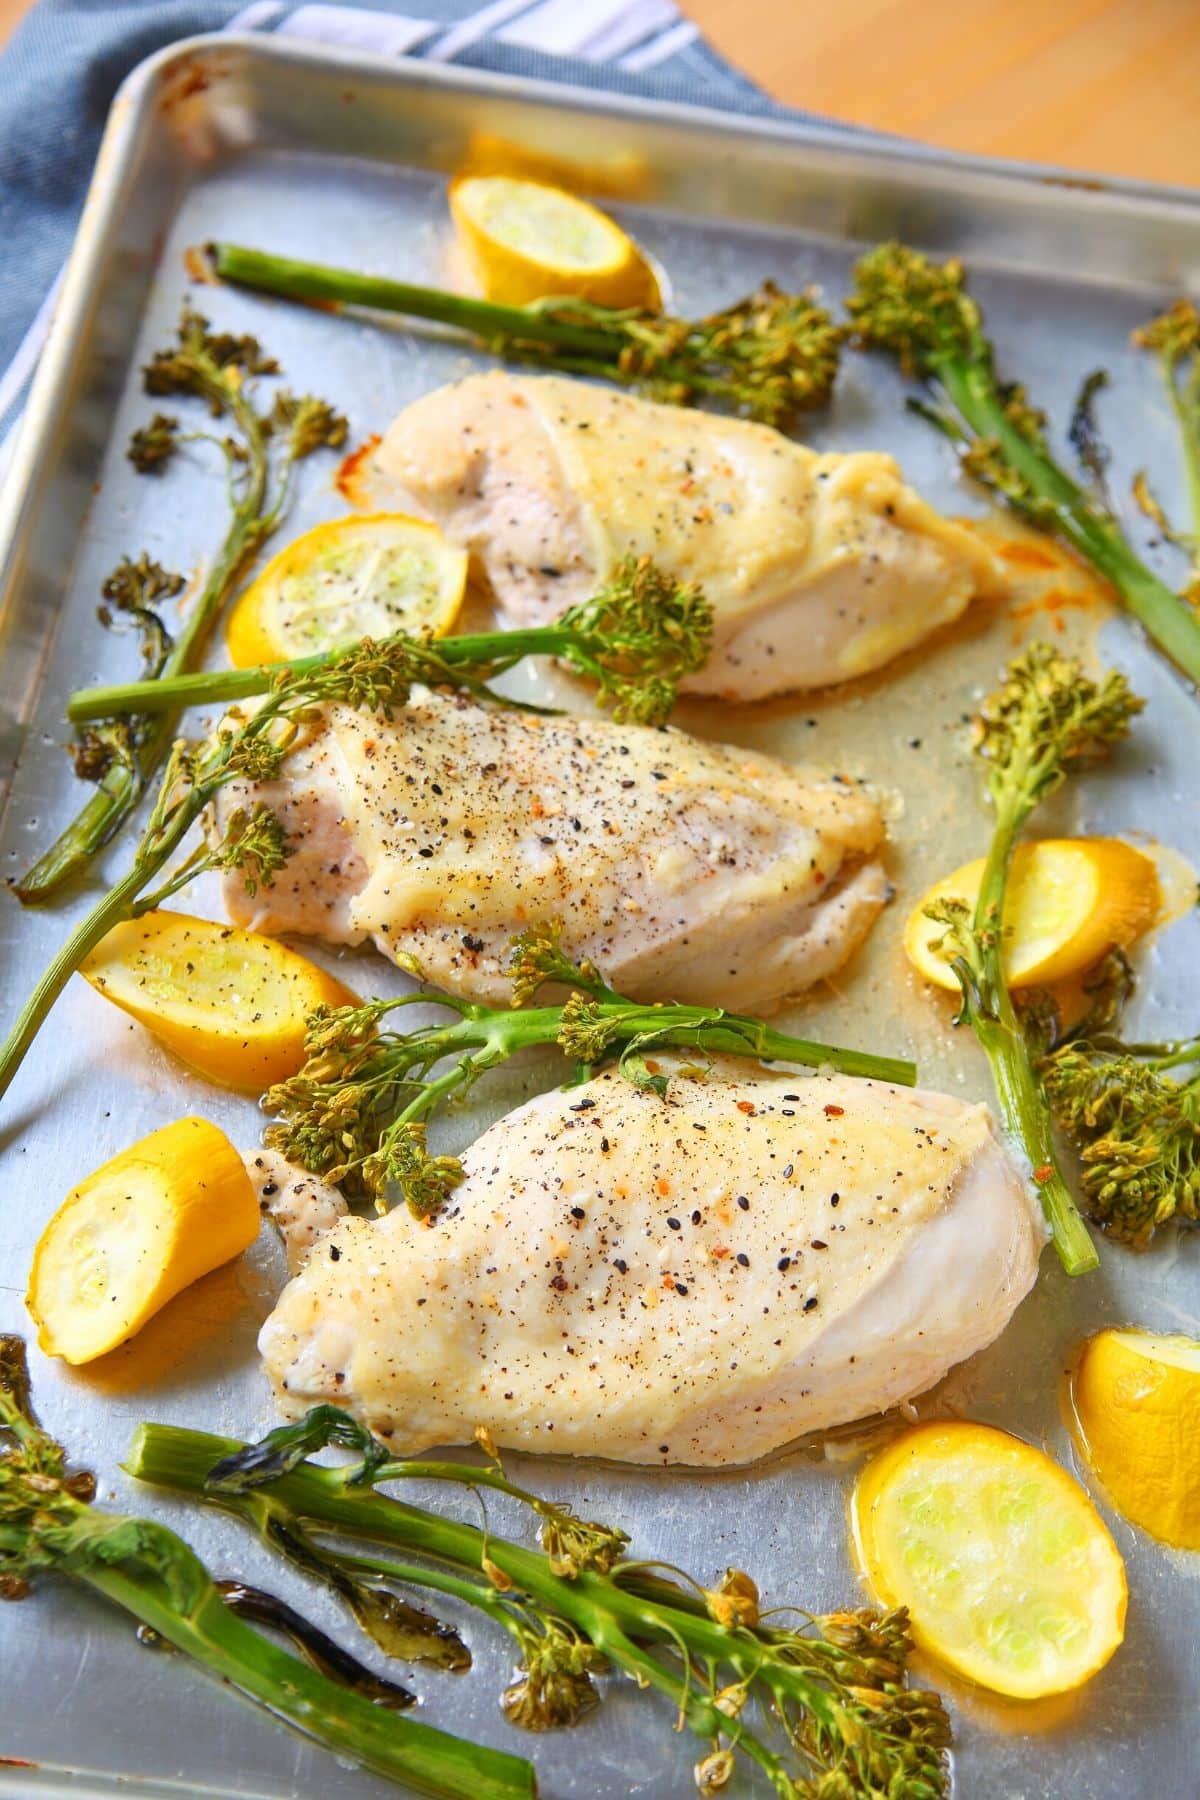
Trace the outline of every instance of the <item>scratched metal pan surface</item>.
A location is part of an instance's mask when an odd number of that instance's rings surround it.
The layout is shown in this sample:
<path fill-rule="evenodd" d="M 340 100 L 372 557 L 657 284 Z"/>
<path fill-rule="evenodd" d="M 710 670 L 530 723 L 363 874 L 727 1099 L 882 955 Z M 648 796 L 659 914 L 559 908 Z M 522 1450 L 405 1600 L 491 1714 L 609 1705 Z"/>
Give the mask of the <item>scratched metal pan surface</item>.
<path fill-rule="evenodd" d="M 220 482 L 199 458 L 153 481 L 137 478 L 122 455 L 129 431 L 149 411 L 135 372 L 171 329 L 190 284 L 185 249 L 218 235 L 418 280 L 445 276 L 445 180 L 481 132 L 566 163 L 614 204 L 669 272 L 676 310 L 700 313 L 768 277 L 841 294 L 855 247 L 893 233 L 969 260 L 1002 353 L 1059 420 L 1085 371 L 1105 363 L 1115 486 L 1146 461 L 1170 500 L 1174 459 L 1166 411 L 1126 347 L 1130 327 L 1162 297 L 1200 280 L 1200 208 L 1189 194 L 1053 178 L 799 129 L 417 66 L 321 55 L 268 40 L 211 39 L 176 48 L 143 67 L 118 97 L 56 323 L 0 512 L 3 756 L 12 773 L 0 844 L 3 873 L 16 873 L 69 815 L 78 797 L 62 746 L 64 697 L 74 685 L 128 673 L 131 647 L 95 622 L 98 584 L 121 553 L 143 548 L 181 570 L 200 563 L 221 524 Z M 312 1748 L 174 1657 L 141 1649 L 124 1619 L 51 1582 L 26 1604 L 0 1607 L 0 1794 L 369 1798 L 396 1790 Z M 1119 1800 L 1147 1789 L 1182 1800 L 1200 1790 L 1194 1646 L 1200 1636 L 1200 1584 L 1188 1563 L 1109 1517 L 1128 1563 L 1132 1599 L 1125 1648 L 1075 1702 L 1051 1709 L 1003 1709 L 952 1685 L 958 1793 L 973 1800 Z M 279 1257 L 266 1246 L 180 1298 L 134 1345 L 77 1374 L 33 1353 L 35 1388 L 45 1419 L 99 1476 L 101 1501 L 177 1521 L 217 1573 L 272 1585 L 348 1640 L 353 1631 L 325 1599 L 275 1568 L 234 1525 L 138 1491 L 118 1466 L 136 1422 L 148 1416 L 249 1435 L 272 1421 L 253 1342 L 282 1277 Z M 76 981 L 30 1056 L 0 1120 L 0 1329 L 29 1332 L 22 1296 L 33 1244 L 53 1208 L 81 1175 L 141 1134 L 189 1111 L 205 1112 L 246 1145 L 262 1123 L 249 1101 L 202 1087 Z M 967 633 L 909 659 L 871 691 L 737 712 L 690 707 L 688 725 L 799 759 L 835 760 L 896 786 L 901 896 L 979 850 L 985 826 L 960 749 L 959 715 L 991 676 L 1005 639 Z M 729 1563 L 752 1569 L 770 1601 L 839 1606 L 860 1593 L 848 1551 L 845 1500 L 851 1465 L 806 1450 L 722 1475 L 547 1462 L 522 1474 L 633 1533 L 636 1552 L 711 1575 Z M 1072 1287 L 1047 1256 L 1038 1288 L 1000 1341 L 950 1384 L 941 1401 L 1017 1431 L 1071 1462 L 1058 1387 L 1073 1342 L 1106 1320 L 1196 1330 L 1198 1246 L 1185 1240 L 1141 1261 L 1104 1246 L 1101 1272 Z M 509 1658 L 493 1634 L 468 1625 L 477 1667 L 466 1677 L 416 1672 L 425 1717 L 537 1759 L 544 1793 L 560 1800 L 689 1795 L 696 1750 L 657 1703 L 614 1687 L 604 1708 L 572 1733 L 526 1741 L 505 1725 L 496 1706 Z M 460 347 L 207 287 L 194 296 L 220 325 L 259 332 L 293 381 L 339 403 L 361 440 L 417 395 L 473 366 Z M 1066 825 L 1145 831 L 1200 864 L 1194 713 L 1176 681 L 1119 620 L 1105 625 L 1103 647 L 1151 700 L 1135 749 L 1110 773 L 1085 785 Z M 970 1047 L 912 1004 L 897 945 L 903 905 L 881 924 L 866 974 L 805 1011 L 812 1030 L 919 1056 L 929 1084 L 984 1094 L 987 1080 Z M 934 502 L 954 511 L 977 507 L 928 429 L 904 415 L 895 374 L 856 357 L 815 442 L 892 448 Z M 1140 1025 L 1195 1029 L 1200 943 L 1194 916 L 1165 932 L 1148 958 Z M 0 905 L 1 1007 L 7 1021 L 87 895 L 54 912 Z M 499 1083 L 446 1133 L 460 1144 L 550 1072 L 538 1067 Z M 307 464 L 289 530 L 341 511 L 328 469 Z M 384 991 L 399 978 L 365 957 L 349 979 Z"/>

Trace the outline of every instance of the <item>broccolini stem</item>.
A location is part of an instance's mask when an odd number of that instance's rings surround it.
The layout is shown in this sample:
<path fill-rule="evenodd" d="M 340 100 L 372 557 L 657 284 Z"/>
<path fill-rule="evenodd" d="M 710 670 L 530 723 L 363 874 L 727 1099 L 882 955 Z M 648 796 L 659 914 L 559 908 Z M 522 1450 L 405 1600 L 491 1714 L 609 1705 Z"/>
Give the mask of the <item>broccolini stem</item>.
<path fill-rule="evenodd" d="M 906 374 L 920 376 L 940 390 L 944 405 L 916 409 L 955 441 L 966 470 L 1032 523 L 1056 532 L 1111 582 L 1130 612 L 1191 681 L 1200 685 L 1200 619 L 1187 602 L 1154 575 L 1136 555 L 1114 514 L 1061 469 L 1045 445 L 1042 418 L 1020 389 L 1003 383 L 996 374 L 993 349 L 980 308 L 967 290 L 964 268 L 956 258 L 939 264 L 900 243 L 882 245 L 859 260 L 847 306 L 859 344 L 891 352 Z"/>
<path fill-rule="evenodd" d="M 375 643 L 368 639 L 292 661 L 242 670 L 181 676 L 173 681 L 98 689 L 73 696 L 68 711 L 75 720 L 110 718 L 131 708 L 226 703 L 271 691 L 284 682 L 320 681 L 353 661 L 386 662 L 391 680 L 455 686 L 486 695 L 485 683 L 532 655 L 556 656 L 597 685 L 597 698 L 618 720 L 661 725 L 670 715 L 681 680 L 703 667 L 712 641 L 712 611 L 700 588 L 681 584 L 660 572 L 648 557 L 629 557 L 619 562 L 604 585 L 587 600 L 568 609 L 554 624 L 522 630 L 428 639 L 397 633 Z"/>
<path fill-rule="evenodd" d="M 1188 492 L 1192 533 L 1200 538 L 1200 354 L 1194 352 L 1184 381 L 1180 384 L 1175 375 L 1176 358 L 1160 351 L 1159 362 L 1178 425 Z"/>
<path fill-rule="evenodd" d="M 413 678 L 427 685 L 485 683 L 508 671 L 529 656 L 547 656 L 578 664 L 585 655 L 593 659 L 608 646 L 600 633 L 581 633 L 567 623 L 425 640 L 397 633 L 381 642 L 410 648 L 414 665 Z M 327 667 L 345 648 L 289 660 L 230 670 L 202 671 L 156 680 L 153 684 L 137 682 L 75 691 L 68 701 L 67 718 L 75 724 L 120 716 L 131 711 L 156 712 L 204 705 L 221 706 L 267 693 L 282 674 L 307 675 Z"/>
<path fill-rule="evenodd" d="M 212 266 L 218 277 L 245 287 L 340 310 L 345 304 L 429 320 L 465 332 L 494 355 L 621 382 L 659 398 L 683 405 L 711 395 L 766 423 L 784 428 L 800 412 L 826 404 L 832 390 L 845 331 L 809 294 L 786 295 L 769 284 L 722 312 L 691 322 L 648 312 L 614 309 L 569 296 L 551 296 L 527 306 L 516 306 L 275 255 L 241 245 L 218 243 L 207 246 Z"/>
<path fill-rule="evenodd" d="M 537 1786 L 532 1764 L 507 1753 L 476 1745 L 412 1718 L 402 1718 L 324 1676 L 232 1615 L 204 1568 L 185 1543 L 163 1527 L 138 1520 L 143 1535 L 156 1534 L 159 1561 L 171 1570 L 171 1582 L 149 1580 L 140 1560 L 129 1568 L 93 1557 L 68 1571 L 153 1629 L 166 1640 L 273 1713 L 283 1717 L 330 1750 L 423 1794 L 453 1800 L 533 1800 Z M 183 1571 L 195 1594 L 185 1611 L 172 1598 Z M 84 1516 L 78 1529 L 82 1536 L 90 1522 Z"/>
<path fill-rule="evenodd" d="M 205 1566 L 186 1543 L 158 1521 L 94 1510 L 95 1480 L 84 1471 L 69 1471 L 66 1452 L 39 1424 L 32 1408 L 24 1343 L 18 1338 L 0 1335 L 0 1599 L 20 1599 L 47 1573 L 65 1576 L 103 1595 L 228 1683 L 330 1749 L 422 1793 L 453 1800 L 534 1800 L 534 1769 L 524 1760 L 468 1743 L 373 1704 L 360 1693 L 293 1656 L 245 1624 L 230 1609 Z"/>
<path fill-rule="evenodd" d="M 935 354 L 929 361 L 938 381 L 976 438 L 995 441 L 1006 464 L 1019 476 L 1020 490 L 1003 494 L 1016 511 L 1025 513 L 1036 524 L 1052 523 L 1054 529 L 1111 584 L 1151 637 L 1193 682 L 1200 685 L 1200 620 L 1192 609 L 1138 558 L 1119 526 L 1055 461 L 1015 425 L 997 388 L 990 362 Z"/>
<path fill-rule="evenodd" d="M 134 749 L 134 766 L 115 762 L 73 821 L 25 874 L 10 885 L 23 904 L 41 904 L 81 872 L 107 844 L 136 804 L 169 750 L 179 722 L 179 709 L 166 704 L 145 705 L 150 695 L 157 695 L 157 682 L 129 683 L 130 712 L 159 715 Z M 247 475 L 221 549 L 173 644 L 159 679 L 170 683 L 201 658 L 234 580 L 271 528 L 261 516 L 266 499 L 267 453 L 258 417 L 242 393 L 234 391 L 228 402 L 247 449 Z"/>
<path fill-rule="evenodd" d="M 228 440 L 216 439 L 225 456 L 230 517 L 226 534 L 201 591 L 171 649 L 154 674 L 174 678 L 199 660 L 238 571 L 278 526 L 295 463 L 322 446 L 335 447 L 344 441 L 347 423 L 321 400 L 278 392 L 270 415 L 259 415 L 252 382 L 254 376 L 278 374 L 278 367 L 253 338 L 212 332 L 203 316 L 184 308 L 175 342 L 153 356 L 143 370 L 146 392 L 204 400 L 214 417 L 227 419 L 233 428 Z M 148 781 L 171 750 L 179 712 L 150 715 L 136 708 L 132 728 L 125 732 L 126 752 L 106 769 L 98 790 L 30 872 L 10 886 L 23 904 L 41 903 L 92 861 L 137 804 Z M 176 418 L 161 414 L 131 438 L 128 455 L 142 474 L 162 468 L 183 442 L 212 433 L 179 434 Z M 273 497 L 268 440 L 278 433 L 283 439 Z"/>
<path fill-rule="evenodd" d="M 478 297 L 398 281 L 282 256 L 240 245 L 220 241 L 208 246 L 214 272 L 222 280 L 279 296 L 338 308 L 350 305 L 425 319 L 454 327 L 485 341 L 538 341 L 556 349 L 598 359 L 606 365 L 614 350 L 612 333 L 539 315 L 535 308 L 501 304 Z"/>
<path fill-rule="evenodd" d="M 813 1780 L 826 1773 L 839 1794 L 882 1800 L 885 1794 L 909 1792 L 938 1800 L 948 1788 L 942 1754 L 949 1737 L 937 1696 L 904 1692 L 903 1649 L 872 1663 L 869 1683 L 863 1661 L 821 1657 L 834 1645 L 758 1626 L 754 1584 L 739 1575 L 736 1591 L 749 1606 L 745 1611 L 718 1610 L 725 1592 L 693 1594 L 663 1581 L 585 1558 L 568 1572 L 555 1567 L 552 1556 L 372 1491 L 373 1484 L 405 1473 L 406 1465 L 377 1462 L 332 1469 L 304 1460 L 284 1464 L 284 1473 L 260 1468 L 251 1494 L 267 1498 L 279 1517 L 419 1556 L 474 1577 L 482 1570 L 497 1589 L 547 1621 L 563 1621 L 589 1647 L 638 1683 L 668 1695 L 679 1717 L 702 1739 L 727 1742 L 757 1762 L 781 1796 L 800 1793 L 794 1771 L 739 1716 L 756 1685 Z M 241 1499 L 209 1475 L 244 1462 L 247 1446 L 178 1427 L 144 1423 L 136 1432 L 125 1467 L 131 1475 L 249 1517 Z M 742 1694 L 732 1705 L 717 1704 L 717 1671 L 729 1671 Z M 384 1577 L 397 1565 L 370 1557 L 354 1558 L 355 1568 Z M 412 1473 L 437 1478 L 439 1466 L 416 1463 Z M 450 1464 L 450 1478 L 461 1483 L 473 1471 Z M 406 1564 L 419 1583 L 427 1576 Z"/>
<path fill-rule="evenodd" d="M 1051 1119 L 1036 1076 L 1030 1051 L 1002 972 L 1002 922 L 1010 866 L 1018 835 L 1030 808 L 1016 805 L 998 819 L 985 864 L 972 924 L 982 957 L 981 1004 L 971 1010 L 970 1019 L 990 1065 L 999 1109 L 1007 1132 L 1022 1146 L 1030 1161 L 1035 1186 L 1065 1272 L 1074 1277 L 1098 1266 L 1098 1253 L 1062 1173 L 1054 1142 Z"/>
<path fill-rule="evenodd" d="M 146 871 L 135 864 L 134 868 L 105 895 L 67 939 L 43 972 L 0 1049 L 0 1099 L 5 1094 L 28 1049 L 72 974 L 113 927 L 133 915 L 133 903 L 146 881 Z"/>

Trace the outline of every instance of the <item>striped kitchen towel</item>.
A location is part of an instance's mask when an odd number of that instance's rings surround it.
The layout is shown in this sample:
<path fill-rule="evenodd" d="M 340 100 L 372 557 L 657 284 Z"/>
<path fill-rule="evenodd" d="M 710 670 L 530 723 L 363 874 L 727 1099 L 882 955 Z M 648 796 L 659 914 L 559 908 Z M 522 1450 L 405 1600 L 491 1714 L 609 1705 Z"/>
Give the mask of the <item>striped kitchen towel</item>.
<path fill-rule="evenodd" d="M 674 0 L 444 0 L 410 0 L 413 10 L 380 0 L 373 5 L 257 0 L 239 6 L 224 0 L 39 0 L 0 59 L 0 223 L 6 248 L 0 298 L 0 435 L 10 434 L 52 318 L 58 281 L 78 217 L 109 105 L 122 79 L 145 56 L 179 38 L 217 29 L 273 33 L 391 56 L 408 56 L 761 114 L 784 112 L 714 53 Z"/>

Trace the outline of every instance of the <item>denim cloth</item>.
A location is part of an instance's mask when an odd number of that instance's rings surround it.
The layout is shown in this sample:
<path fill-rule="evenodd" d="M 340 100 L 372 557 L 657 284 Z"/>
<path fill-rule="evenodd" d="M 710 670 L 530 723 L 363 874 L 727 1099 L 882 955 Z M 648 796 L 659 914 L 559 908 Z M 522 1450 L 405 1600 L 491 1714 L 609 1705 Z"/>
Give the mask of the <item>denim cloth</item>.
<path fill-rule="evenodd" d="M 38 334 L 27 335 L 65 260 L 81 208 L 110 103 L 122 80 L 144 57 L 179 38 L 245 23 L 262 30 L 299 29 L 302 9 L 293 4 L 236 5 L 230 0 L 40 0 L 18 29 L 0 60 L 0 240 L 4 244 L 0 283 L 0 377 L 24 346 L 20 366 L 31 364 Z M 617 63 L 552 54 L 500 41 L 489 33 L 453 56 L 457 64 L 666 99 L 682 99 L 759 115 L 785 113 L 724 62 L 696 34 L 642 75 L 624 71 Z M 437 25 L 411 53 L 420 56 L 450 28 L 485 12 L 479 0 L 359 0 L 375 13 L 417 17 Z M 486 8 L 501 29 L 525 9 L 515 5 Z M 19 395 L 9 395 L 12 404 L 0 408 L 0 432 L 9 424 Z M 677 24 L 673 38 L 688 38 L 688 29 Z"/>

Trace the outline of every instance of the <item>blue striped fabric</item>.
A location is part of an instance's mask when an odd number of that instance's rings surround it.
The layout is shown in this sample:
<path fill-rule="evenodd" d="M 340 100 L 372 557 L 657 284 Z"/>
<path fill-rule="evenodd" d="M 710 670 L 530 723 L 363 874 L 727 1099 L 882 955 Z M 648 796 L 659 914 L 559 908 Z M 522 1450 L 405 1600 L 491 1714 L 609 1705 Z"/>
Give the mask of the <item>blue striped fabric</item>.
<path fill-rule="evenodd" d="M 371 6 L 344 3 L 296 4 L 294 0 L 152 0 L 39 0 L 0 58 L 0 228 L 6 248 L 0 286 L 0 436 L 8 430 L 19 408 L 51 317 L 55 284 L 70 245 L 110 102 L 122 79 L 139 61 L 164 45 L 195 33 L 227 29 L 276 33 L 396 56 L 405 55 L 668 99 L 681 99 L 759 115 L 784 112 L 714 53 L 672 0 L 412 0 L 374 0 Z"/>

